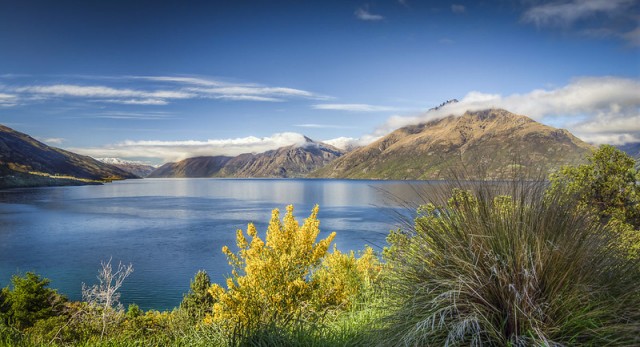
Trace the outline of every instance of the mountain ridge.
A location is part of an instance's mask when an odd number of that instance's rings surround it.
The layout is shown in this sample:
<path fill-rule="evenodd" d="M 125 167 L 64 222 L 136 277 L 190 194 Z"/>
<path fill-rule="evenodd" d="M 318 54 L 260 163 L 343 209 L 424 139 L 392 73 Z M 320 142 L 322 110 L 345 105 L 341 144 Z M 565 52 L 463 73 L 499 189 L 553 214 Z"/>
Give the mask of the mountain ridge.
<path fill-rule="evenodd" d="M 316 142 L 305 136 L 305 143 L 287 146 L 257 154 L 245 153 L 234 157 L 224 156 L 209 156 L 189 158 L 175 163 L 167 163 L 146 176 L 150 178 L 169 177 L 223 177 L 246 178 L 291 178 L 304 177 L 310 172 L 325 165 L 344 154 L 344 151 L 324 143 Z"/>
<path fill-rule="evenodd" d="M 544 174 L 563 165 L 582 163 L 585 156 L 593 147 L 574 136 L 566 130 L 543 125 L 525 116 L 517 115 L 502 109 L 490 109 L 479 111 L 467 112 L 461 116 L 449 116 L 419 124 L 402 127 L 366 146 L 353 150 L 330 164 L 311 173 L 309 177 L 328 178 L 410 179 L 449 179 L 456 172 L 463 173 L 471 178 L 501 178 L 513 171 L 515 165 Z"/>
<path fill-rule="evenodd" d="M 94 184 L 108 181 L 139 177 L 111 165 L 100 162 L 90 157 L 77 154 L 58 148 L 49 146 L 26 134 L 17 131 L 0 124 L 0 188 L 17 187 Z"/>

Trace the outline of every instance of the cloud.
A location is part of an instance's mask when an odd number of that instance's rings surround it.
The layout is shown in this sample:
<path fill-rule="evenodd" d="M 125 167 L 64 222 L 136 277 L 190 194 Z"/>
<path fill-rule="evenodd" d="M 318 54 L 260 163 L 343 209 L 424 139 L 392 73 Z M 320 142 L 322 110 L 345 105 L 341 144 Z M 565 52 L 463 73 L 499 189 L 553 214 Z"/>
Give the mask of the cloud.
<path fill-rule="evenodd" d="M 113 119 L 126 120 L 155 120 L 172 119 L 176 119 L 168 115 L 150 113 L 141 113 L 119 112 L 112 112 L 110 113 L 106 113 L 90 115 L 84 116 L 91 118 Z"/>
<path fill-rule="evenodd" d="M 466 10 L 465 6 L 460 4 L 452 4 L 451 7 L 451 11 L 456 14 L 460 14 L 465 12 Z"/>
<path fill-rule="evenodd" d="M 86 148 L 70 148 L 75 152 L 93 157 L 138 158 L 159 158 L 166 162 L 176 161 L 197 156 L 205 156 L 226 155 L 233 156 L 245 153 L 258 153 L 286 146 L 306 143 L 303 135 L 296 133 L 286 132 L 276 134 L 266 137 L 259 137 L 251 136 L 239 138 L 223 139 L 213 139 L 202 141 L 197 140 L 175 141 L 127 141 L 102 147 Z"/>
<path fill-rule="evenodd" d="M 598 14 L 609 14 L 618 13 L 630 7 L 634 4 L 634 0 L 573 0 L 569 1 L 557 1 L 534 6 L 528 9 L 523 16 L 523 21 L 533 23 L 539 26 L 563 26 L 570 25 L 579 20 L 591 17 Z"/>
<path fill-rule="evenodd" d="M 153 99 L 150 98 L 146 99 L 110 99 L 102 100 L 100 101 L 111 103 L 116 103 L 130 105 L 166 105 L 169 103 L 165 100 L 161 99 Z"/>
<path fill-rule="evenodd" d="M 228 86 L 212 88 L 186 88 L 186 90 L 196 93 L 202 96 L 216 99 L 235 100 L 261 101 L 276 102 L 284 101 L 283 98 L 296 98 L 319 99 L 326 99 L 326 97 L 303 90 L 291 88 L 277 87 L 268 87 L 249 85 L 238 85 L 234 86 Z"/>
<path fill-rule="evenodd" d="M 26 102 L 42 102 L 52 99 L 62 99 L 66 98 L 85 99 L 92 101 L 130 105 L 166 105 L 175 100 L 200 99 L 267 102 L 282 102 L 297 98 L 317 100 L 326 100 L 332 98 L 297 88 L 273 86 L 267 86 L 250 83 L 231 83 L 196 77 L 150 76 L 119 76 L 110 78 L 100 77 L 84 76 L 83 79 L 101 79 L 101 85 L 63 84 L 62 83 L 14 86 L 0 85 L 0 91 L 8 91 L 17 95 L 5 94 L 0 94 L 0 106 L 10 106 L 14 104 L 17 97 Z M 110 84 L 127 83 L 128 88 L 120 88 Z M 129 87 L 132 81 L 139 81 L 136 88 Z M 110 81 L 109 85 L 104 85 L 106 81 Z"/>
<path fill-rule="evenodd" d="M 0 93 L 0 107 L 8 107 L 15 106 L 17 103 L 17 96 L 9 94 Z"/>
<path fill-rule="evenodd" d="M 640 46 L 640 26 L 639 26 L 632 30 L 622 34 L 622 38 L 626 40 L 633 46 Z"/>
<path fill-rule="evenodd" d="M 538 3 L 526 9 L 522 16 L 522 22 L 534 24 L 539 28 L 559 28 L 575 30 L 578 35 L 600 39 L 607 38 L 615 38 L 627 41 L 631 46 L 640 46 L 640 28 L 637 14 L 640 9 L 639 2 L 635 0 L 564 0 L 560 1 Z"/>
<path fill-rule="evenodd" d="M 640 80 L 615 77 L 585 77 L 575 79 L 565 86 L 552 89 L 537 89 L 524 94 L 514 94 L 506 96 L 475 91 L 470 92 L 457 103 L 447 104 L 440 109 L 413 116 L 391 116 L 385 124 L 376 130 L 375 135 L 388 133 L 393 130 L 404 126 L 428 121 L 450 115 L 461 115 L 468 110 L 472 111 L 493 108 L 502 108 L 515 113 L 528 116 L 535 120 L 545 122 L 555 118 L 560 120 L 559 126 L 567 129 L 586 141 L 597 143 L 605 143 L 617 138 L 616 143 L 627 141 L 634 138 L 640 138 L 640 94 L 636 91 L 640 90 Z"/>
<path fill-rule="evenodd" d="M 161 82 L 167 82 L 174 83 L 195 85 L 208 86 L 219 86 L 225 84 L 222 82 L 203 78 L 193 77 L 167 76 L 129 76 L 130 78 Z"/>
<path fill-rule="evenodd" d="M 65 84 L 58 84 L 54 85 L 40 85 L 14 88 L 16 92 L 40 95 L 46 95 L 62 97 L 77 97 L 100 98 L 138 98 L 179 99 L 185 99 L 194 97 L 194 94 L 180 91 L 169 91 L 165 90 L 153 91 L 146 91 L 130 89 L 121 89 L 104 86 L 89 86 Z"/>
<path fill-rule="evenodd" d="M 66 139 L 62 138 L 44 138 L 46 139 L 42 139 L 41 141 L 46 143 L 49 144 L 59 145 L 66 141 Z"/>
<path fill-rule="evenodd" d="M 327 110 L 345 111 L 354 112 L 385 112 L 389 111 L 398 110 L 396 108 L 387 106 L 381 106 L 365 104 L 316 104 L 312 105 L 312 109 Z"/>
<path fill-rule="evenodd" d="M 330 145 L 340 149 L 348 151 L 358 147 L 364 146 L 377 140 L 382 136 L 369 135 L 365 135 L 359 138 L 347 137 L 340 137 L 332 139 L 321 141 Z"/>
<path fill-rule="evenodd" d="M 374 14 L 369 11 L 369 7 L 370 6 L 366 5 L 365 6 L 358 8 L 354 13 L 356 17 L 357 18 L 364 21 L 378 21 L 385 20 L 383 16 L 378 14 Z"/>
<path fill-rule="evenodd" d="M 340 129 L 353 128 L 351 127 L 347 127 L 338 125 L 322 124 L 309 123 L 305 124 L 297 124 L 293 126 L 298 127 L 307 128 L 326 129 Z"/>

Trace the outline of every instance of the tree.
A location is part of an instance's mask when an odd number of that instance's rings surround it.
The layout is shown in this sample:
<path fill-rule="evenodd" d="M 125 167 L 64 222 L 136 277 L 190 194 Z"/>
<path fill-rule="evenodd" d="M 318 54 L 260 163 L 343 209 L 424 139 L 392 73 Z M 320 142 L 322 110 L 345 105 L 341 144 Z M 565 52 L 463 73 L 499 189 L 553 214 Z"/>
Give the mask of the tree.
<path fill-rule="evenodd" d="M 634 167 L 634 159 L 623 152 L 610 145 L 603 145 L 588 158 L 589 163 L 577 166 L 566 166 L 550 176 L 549 194 L 554 195 L 558 194 L 563 195 L 567 203 L 574 202 L 581 208 L 590 210 L 598 215 L 602 222 L 620 235 L 620 245 L 630 256 L 635 257 L 640 256 L 640 186 L 638 182 L 640 175 Z"/>
<path fill-rule="evenodd" d="M 211 286 L 211 281 L 209 275 L 203 270 L 199 270 L 190 284 L 190 291 L 183 299 L 180 308 L 185 311 L 190 318 L 195 321 L 199 321 L 203 319 L 206 313 L 210 312 L 214 302 L 212 297 L 208 290 Z"/>
<path fill-rule="evenodd" d="M 59 313 L 66 299 L 55 290 L 47 288 L 50 282 L 48 278 L 43 278 L 32 272 L 27 272 L 24 276 L 14 275 L 11 280 L 14 289 L 7 287 L 3 289 L 0 297 L 4 297 L 0 303 L 1 308 L 7 321 L 22 330 L 32 326 L 36 321 L 45 319 L 54 316 Z"/>
<path fill-rule="evenodd" d="M 133 272 L 133 267 L 130 263 L 127 267 L 120 262 L 117 269 L 114 273 L 112 270 L 111 259 L 107 262 L 101 261 L 101 269 L 97 277 L 100 282 L 89 287 L 82 283 L 82 295 L 84 300 L 91 306 L 98 309 L 100 313 L 102 325 L 101 338 L 102 339 L 106 331 L 108 325 L 116 320 L 123 313 L 123 307 L 119 302 L 120 294 L 118 291 L 127 277 Z"/>

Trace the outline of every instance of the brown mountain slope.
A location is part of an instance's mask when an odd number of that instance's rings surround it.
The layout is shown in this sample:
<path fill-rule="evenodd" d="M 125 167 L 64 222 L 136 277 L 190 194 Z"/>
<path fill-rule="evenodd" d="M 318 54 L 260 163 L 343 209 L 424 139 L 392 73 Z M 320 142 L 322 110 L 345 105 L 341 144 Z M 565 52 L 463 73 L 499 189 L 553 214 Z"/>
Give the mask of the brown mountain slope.
<path fill-rule="evenodd" d="M 326 165 L 343 154 L 341 150 L 329 145 L 315 142 L 307 138 L 305 144 L 288 146 L 258 154 L 245 153 L 235 157 L 201 157 L 191 158 L 175 163 L 169 163 L 162 166 L 146 177 L 206 177 L 271 178 L 303 177 L 310 172 Z"/>
<path fill-rule="evenodd" d="M 0 187 L 32 186 L 45 185 L 56 185 L 81 184 L 85 181 L 96 181 L 115 180 L 129 178 L 137 178 L 137 176 L 91 158 L 46 145 L 25 134 L 16 131 L 10 128 L 0 125 Z"/>
<path fill-rule="evenodd" d="M 149 178 L 157 178 L 166 177 L 185 178 L 212 177 L 217 175 L 224 166 L 232 157 L 222 156 L 203 156 L 201 157 L 190 158 L 174 163 L 168 163 L 161 166 L 146 176 Z"/>
<path fill-rule="evenodd" d="M 536 122 L 525 116 L 517 115 L 501 109 L 493 109 L 475 112 L 468 112 L 459 117 L 451 116 L 421 124 L 401 128 L 371 144 L 353 151 L 311 174 L 310 177 L 390 179 L 450 179 L 453 174 L 463 172 L 469 178 L 501 178 L 511 172 L 515 164 L 523 166 L 525 171 L 530 173 L 545 174 L 563 165 L 581 163 L 592 147 L 563 129 L 556 129 Z"/>
<path fill-rule="evenodd" d="M 280 148 L 255 155 L 250 154 L 246 154 L 238 156 L 229 161 L 221 171 L 219 176 L 228 177 L 240 177 L 244 178 L 253 177 L 303 177 L 315 170 L 326 165 L 341 156 L 343 152 L 335 147 L 325 144 L 314 142 L 307 138 L 307 142 L 302 145 L 294 145 Z"/>

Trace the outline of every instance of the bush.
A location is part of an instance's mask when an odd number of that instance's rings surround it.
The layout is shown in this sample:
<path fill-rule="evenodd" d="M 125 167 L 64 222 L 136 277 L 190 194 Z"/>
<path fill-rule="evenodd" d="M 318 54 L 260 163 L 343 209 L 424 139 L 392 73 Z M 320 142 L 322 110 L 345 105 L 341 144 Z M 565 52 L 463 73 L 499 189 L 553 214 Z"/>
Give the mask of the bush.
<path fill-rule="evenodd" d="M 248 242 L 241 229 L 237 231 L 237 245 L 239 250 L 236 255 L 225 246 L 222 250 L 227 256 L 232 267 L 232 276 L 227 279 L 227 291 L 217 284 L 213 284 L 209 290 L 214 299 L 213 314 L 207 317 L 206 322 L 220 325 L 234 335 L 246 335 L 270 325 L 281 327 L 287 327 L 301 320 L 311 318 L 312 312 L 310 303 L 313 285 L 309 280 L 313 269 L 319 265 L 336 233 L 316 243 L 316 239 L 319 233 L 319 223 L 317 219 L 318 207 L 314 209 L 301 227 L 293 216 L 293 206 L 288 206 L 286 215 L 281 223 L 279 216 L 279 211 L 275 208 L 266 234 L 266 242 L 259 237 L 253 224 L 248 224 L 247 235 L 252 239 Z"/>
<path fill-rule="evenodd" d="M 236 236 L 239 251 L 233 254 L 226 245 L 223 249 L 232 267 L 232 275 L 227 281 L 227 290 L 214 283 L 208 290 L 214 302 L 212 313 L 205 318 L 205 322 L 216 326 L 225 331 L 231 343 L 268 344 L 287 344 L 296 339 L 306 337 L 302 344 L 315 344 L 324 339 L 326 318 L 334 317 L 352 307 L 364 293 L 372 293 L 369 289 L 377 279 L 380 269 L 379 260 L 370 247 L 357 259 L 353 253 L 343 254 L 336 250 L 329 255 L 327 250 L 336 233 L 331 233 L 328 237 L 316 242 L 319 233 L 318 206 L 314 207 L 310 216 L 300 226 L 293 216 L 293 206 L 288 206 L 286 214 L 281 222 L 278 209 L 274 210 L 266 234 L 266 242 L 259 237 L 253 224 L 249 224 L 247 231 L 248 241 L 240 229 Z"/>
<path fill-rule="evenodd" d="M 11 280 L 13 287 L 12 289 L 8 287 L 2 289 L 2 303 L 0 303 L 3 318 L 6 324 L 12 325 L 21 330 L 31 327 L 36 321 L 46 319 L 54 316 L 60 313 L 66 298 L 58 294 L 56 290 L 47 288 L 51 280 L 43 278 L 32 272 L 27 272 L 24 276 L 14 275 Z"/>
<path fill-rule="evenodd" d="M 640 174 L 634 167 L 634 159 L 623 152 L 609 145 L 603 145 L 588 158 L 590 163 L 578 166 L 565 166 L 558 172 L 550 176 L 551 185 L 549 191 L 551 195 L 561 195 L 566 203 L 575 203 L 581 208 L 589 210 L 597 215 L 603 223 L 609 225 L 608 229 L 617 235 L 615 241 L 622 250 L 626 252 L 629 257 L 640 257 L 640 183 Z"/>
<path fill-rule="evenodd" d="M 213 298 L 208 291 L 211 286 L 211 281 L 206 271 L 202 270 L 197 272 L 190 284 L 190 290 L 188 294 L 184 296 L 182 303 L 181 301 L 180 309 L 184 311 L 193 322 L 199 322 L 204 318 L 206 314 L 211 313 L 213 303 Z"/>
<path fill-rule="evenodd" d="M 382 265 L 371 247 L 367 246 L 360 252 L 360 256 L 356 257 L 354 252 L 344 253 L 334 248 L 333 252 L 324 257 L 321 266 L 313 275 L 313 280 L 317 287 L 314 291 L 314 297 L 313 301 L 318 311 L 328 308 L 343 310 L 351 310 L 355 305 L 364 301 L 374 294 L 379 282 Z"/>
<path fill-rule="evenodd" d="M 510 194 L 505 196 L 495 184 L 481 183 L 468 191 L 457 189 L 449 202 L 432 204 L 422 208 L 412 230 L 392 233 L 389 238 L 390 247 L 386 254 L 389 268 L 386 305 L 391 314 L 385 319 L 385 328 L 380 335 L 380 345 L 636 345 L 640 344 L 640 296 L 637 285 L 640 281 L 639 261 L 621 256 L 618 248 L 611 246 L 611 235 L 599 221 L 583 209 L 577 210 L 554 195 L 545 196 L 543 184 L 519 182 L 510 187 Z"/>

